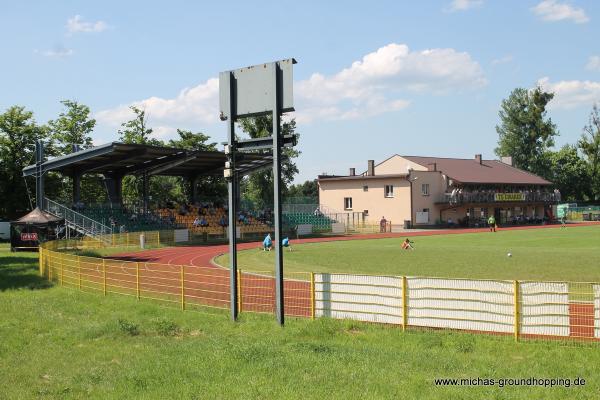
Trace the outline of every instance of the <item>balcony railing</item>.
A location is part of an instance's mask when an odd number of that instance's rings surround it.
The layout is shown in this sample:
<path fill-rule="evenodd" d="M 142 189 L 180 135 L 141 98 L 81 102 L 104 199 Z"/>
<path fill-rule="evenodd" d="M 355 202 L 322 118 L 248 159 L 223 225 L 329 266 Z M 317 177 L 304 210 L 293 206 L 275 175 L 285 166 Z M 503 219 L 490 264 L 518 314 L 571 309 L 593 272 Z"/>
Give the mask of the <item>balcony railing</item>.
<path fill-rule="evenodd" d="M 560 201 L 560 194 L 552 192 L 547 192 L 529 191 L 514 193 L 500 193 L 484 191 L 474 192 L 464 192 L 449 193 L 445 193 L 438 199 L 437 203 L 450 204 L 490 203 L 518 203 L 537 202 L 552 203 Z"/>

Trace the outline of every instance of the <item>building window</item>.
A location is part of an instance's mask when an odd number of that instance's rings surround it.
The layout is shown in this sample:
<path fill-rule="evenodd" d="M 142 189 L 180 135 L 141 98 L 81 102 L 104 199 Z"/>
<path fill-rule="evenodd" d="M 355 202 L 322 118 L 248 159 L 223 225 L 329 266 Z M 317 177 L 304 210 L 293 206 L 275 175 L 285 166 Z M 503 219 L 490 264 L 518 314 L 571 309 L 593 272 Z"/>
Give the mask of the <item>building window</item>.
<path fill-rule="evenodd" d="M 429 184 L 422 184 L 421 187 L 422 191 L 422 195 L 424 196 L 428 196 L 429 194 Z"/>
<path fill-rule="evenodd" d="M 344 200 L 344 209 L 349 210 L 353 209 L 352 208 L 352 198 L 350 197 L 345 197 Z"/>
<path fill-rule="evenodd" d="M 363 186 L 363 191 L 366 192 L 368 192 L 368 186 L 366 185 Z"/>
<path fill-rule="evenodd" d="M 385 192 L 384 190 L 385 196 L 386 198 L 390 198 L 394 197 L 393 189 L 393 185 L 385 185 Z"/>

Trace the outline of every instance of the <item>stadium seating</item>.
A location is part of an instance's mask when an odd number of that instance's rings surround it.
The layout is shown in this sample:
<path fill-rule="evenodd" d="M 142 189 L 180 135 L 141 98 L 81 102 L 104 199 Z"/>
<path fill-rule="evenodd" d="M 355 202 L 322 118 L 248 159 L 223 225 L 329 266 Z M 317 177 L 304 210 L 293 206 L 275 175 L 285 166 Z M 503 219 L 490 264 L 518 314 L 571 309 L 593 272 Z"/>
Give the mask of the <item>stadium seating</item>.
<path fill-rule="evenodd" d="M 287 213 L 283 215 L 284 224 L 286 224 L 291 227 L 294 227 L 301 224 L 309 224 L 313 225 L 313 230 L 327 230 L 331 229 L 332 220 L 324 215 L 316 215 L 313 213 Z"/>
<path fill-rule="evenodd" d="M 218 224 L 222 217 L 228 218 L 227 211 L 223 208 L 214 208 L 202 215 L 200 213 L 200 207 L 196 206 L 187 206 L 184 215 L 179 208 L 162 208 L 157 211 L 158 215 L 163 219 L 172 220 L 177 224 L 185 227 L 193 233 L 199 234 L 206 233 L 213 235 L 224 235 L 226 229 Z M 244 234 L 259 233 L 266 233 L 271 231 L 272 229 L 269 225 L 260 221 L 249 213 L 245 213 L 246 217 L 246 223 L 239 223 L 240 232 Z M 193 223 L 196 217 L 205 218 L 208 225 L 207 227 L 194 226 Z"/>
<path fill-rule="evenodd" d="M 123 225 L 126 232 L 131 232 L 157 230 L 172 229 L 176 226 L 167 219 L 152 213 L 145 214 L 132 212 L 123 207 L 116 205 L 107 206 L 101 205 L 96 206 L 90 206 L 76 210 L 86 216 L 105 225 L 113 227 L 114 231 L 118 232 Z"/>

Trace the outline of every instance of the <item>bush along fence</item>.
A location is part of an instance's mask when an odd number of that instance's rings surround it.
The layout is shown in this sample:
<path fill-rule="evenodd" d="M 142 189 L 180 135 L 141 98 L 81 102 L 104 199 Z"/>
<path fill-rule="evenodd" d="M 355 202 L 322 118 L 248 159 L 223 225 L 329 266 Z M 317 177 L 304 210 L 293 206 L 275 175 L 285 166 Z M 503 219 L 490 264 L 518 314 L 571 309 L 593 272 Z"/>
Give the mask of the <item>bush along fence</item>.
<path fill-rule="evenodd" d="M 393 276 L 380 276 L 322 273 L 287 273 L 284 285 L 286 315 L 309 318 L 327 317 L 397 325 L 403 329 L 446 329 L 498 335 L 512 335 L 516 341 L 523 339 L 600 342 L 600 283 L 514 281 Z M 106 296 L 115 294 L 132 296 L 140 300 L 152 300 L 172 304 L 184 310 L 209 307 L 227 309 L 230 301 L 229 270 L 213 266 L 175 265 L 78 255 L 76 250 L 94 249 L 127 245 L 128 240 L 118 237 L 110 242 L 92 239 L 80 241 L 55 241 L 44 243 L 40 248 L 40 274 L 57 284 L 83 291 L 92 291 Z M 275 308 L 275 285 L 271 272 L 239 270 L 237 291 L 240 311 L 273 313 Z M 175 243 L 175 234 L 149 232 L 144 234 L 146 242 L 163 245 Z"/>

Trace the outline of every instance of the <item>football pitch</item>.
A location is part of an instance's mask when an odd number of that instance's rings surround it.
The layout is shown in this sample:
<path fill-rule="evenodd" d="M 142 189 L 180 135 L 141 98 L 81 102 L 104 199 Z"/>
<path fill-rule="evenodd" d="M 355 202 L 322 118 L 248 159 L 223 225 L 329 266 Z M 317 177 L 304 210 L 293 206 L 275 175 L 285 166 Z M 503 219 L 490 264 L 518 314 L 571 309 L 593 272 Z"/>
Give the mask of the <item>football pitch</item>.
<path fill-rule="evenodd" d="M 356 240 L 298 244 L 292 243 L 293 251 L 284 253 L 285 272 L 315 272 L 467 278 L 486 279 L 600 282 L 600 226 L 571 226 L 567 228 L 516 230 L 500 230 L 495 233 L 488 232 L 411 237 L 415 249 L 410 251 L 400 249 L 403 238 Z M 264 252 L 256 249 L 238 252 L 238 264 L 240 268 L 253 271 L 267 271 L 273 269 L 274 252 Z M 222 255 L 215 260 L 222 266 L 229 266 L 228 255 Z"/>

